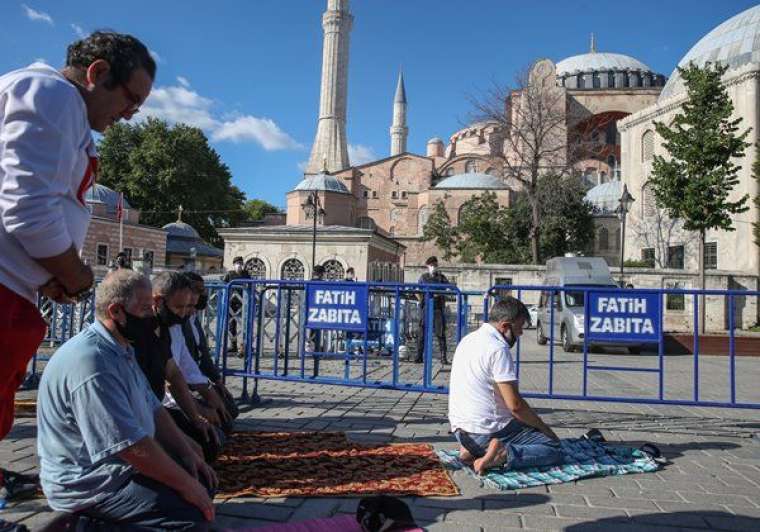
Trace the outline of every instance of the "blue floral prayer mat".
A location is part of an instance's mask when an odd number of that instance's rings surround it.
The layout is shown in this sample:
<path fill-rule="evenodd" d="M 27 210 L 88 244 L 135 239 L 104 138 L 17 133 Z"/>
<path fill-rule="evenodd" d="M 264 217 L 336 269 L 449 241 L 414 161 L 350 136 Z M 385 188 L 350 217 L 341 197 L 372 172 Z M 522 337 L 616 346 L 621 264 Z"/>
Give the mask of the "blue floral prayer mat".
<path fill-rule="evenodd" d="M 561 465 L 509 471 L 499 468 L 490 469 L 481 477 L 472 468 L 459 460 L 459 452 L 441 450 L 435 451 L 445 467 L 454 470 L 463 469 L 480 480 L 482 486 L 499 490 L 512 490 L 543 485 L 564 483 L 584 478 L 658 471 L 662 464 L 647 453 L 635 448 L 616 446 L 584 439 L 562 439 L 561 446 L 565 462 Z"/>

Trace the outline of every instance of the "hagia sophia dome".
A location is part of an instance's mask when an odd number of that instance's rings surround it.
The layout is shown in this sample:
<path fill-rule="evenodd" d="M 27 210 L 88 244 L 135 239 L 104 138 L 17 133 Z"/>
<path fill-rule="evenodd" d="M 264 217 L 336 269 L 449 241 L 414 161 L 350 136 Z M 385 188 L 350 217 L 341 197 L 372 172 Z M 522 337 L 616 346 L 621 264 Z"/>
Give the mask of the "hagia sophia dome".
<path fill-rule="evenodd" d="M 748 64 L 760 64 L 760 5 L 748 9 L 732 17 L 719 25 L 709 32 L 696 43 L 678 63 L 678 67 L 683 68 L 692 62 L 697 66 L 701 67 L 710 62 L 718 62 L 732 69 Z M 679 94 L 684 90 L 684 84 L 676 68 L 660 95 L 659 102 Z"/>

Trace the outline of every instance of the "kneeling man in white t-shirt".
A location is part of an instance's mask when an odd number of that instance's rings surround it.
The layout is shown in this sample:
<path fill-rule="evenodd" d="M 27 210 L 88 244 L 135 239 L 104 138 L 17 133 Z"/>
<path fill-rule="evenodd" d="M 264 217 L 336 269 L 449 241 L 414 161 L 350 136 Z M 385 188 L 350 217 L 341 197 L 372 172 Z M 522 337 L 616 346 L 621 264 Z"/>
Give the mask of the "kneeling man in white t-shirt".
<path fill-rule="evenodd" d="M 515 365 L 509 349 L 523 332 L 523 327 L 529 317 L 526 307 L 516 298 L 506 297 L 494 304 L 490 311 L 488 322 L 463 338 L 457 347 L 452 365 L 449 393 L 449 418 L 452 430 L 461 446 L 460 457 L 464 462 L 472 464 L 478 473 L 482 474 L 489 468 L 504 465 L 509 469 L 520 469 L 562 463 L 562 458 L 558 437 L 541 419 L 520 395 Z"/>

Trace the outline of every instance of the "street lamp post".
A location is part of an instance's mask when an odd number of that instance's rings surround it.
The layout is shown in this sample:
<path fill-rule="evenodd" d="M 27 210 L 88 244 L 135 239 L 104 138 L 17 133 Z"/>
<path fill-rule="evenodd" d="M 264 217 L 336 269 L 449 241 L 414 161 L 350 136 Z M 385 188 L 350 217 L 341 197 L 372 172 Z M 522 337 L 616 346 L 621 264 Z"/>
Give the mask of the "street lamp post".
<path fill-rule="evenodd" d="M 621 221 L 621 238 L 620 247 L 621 251 L 620 262 L 620 280 L 621 286 L 624 286 L 624 268 L 625 246 L 626 217 L 632 205 L 635 200 L 628 190 L 626 185 L 624 184 L 622 193 L 619 201 L 619 205 L 616 210 L 619 218 Z"/>
<path fill-rule="evenodd" d="M 315 190 L 310 192 L 306 200 L 302 205 L 305 211 L 307 218 L 311 217 L 313 221 L 312 248 L 312 271 L 316 263 L 316 245 L 317 223 L 319 217 L 326 214 L 325 210 L 321 207 L 319 193 Z"/>

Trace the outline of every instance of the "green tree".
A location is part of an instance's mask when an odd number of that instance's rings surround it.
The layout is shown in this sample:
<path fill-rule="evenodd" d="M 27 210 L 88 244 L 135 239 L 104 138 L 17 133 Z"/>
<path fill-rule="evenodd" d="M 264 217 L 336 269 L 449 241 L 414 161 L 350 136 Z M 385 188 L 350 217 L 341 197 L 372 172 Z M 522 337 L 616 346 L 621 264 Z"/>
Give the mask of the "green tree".
<path fill-rule="evenodd" d="M 450 218 L 446 210 L 444 201 L 449 198 L 447 194 L 443 199 L 436 202 L 426 224 L 423 229 L 423 240 L 429 241 L 433 240 L 437 246 L 443 253 L 443 259 L 448 260 L 456 254 L 455 243 L 456 245 L 456 231 L 452 226 Z"/>
<path fill-rule="evenodd" d="M 161 226 L 176 220 L 179 206 L 184 208 L 182 219 L 193 226 L 205 240 L 217 245 L 222 244 L 215 228 L 236 224 L 246 217 L 243 208 L 244 194 L 232 184 L 229 168 L 223 163 L 218 153 L 208 144 L 208 140 L 200 129 L 181 124 L 170 127 L 165 121 L 149 117 L 145 122 L 134 124 L 117 124 L 107 130 L 99 144 L 100 168 L 100 182 L 125 194 L 133 206 L 141 210 L 141 221 L 147 225 Z"/>
<path fill-rule="evenodd" d="M 489 263 L 527 264 L 533 262 L 534 252 L 531 237 L 533 226 L 534 198 L 540 206 L 540 233 L 539 250 L 542 257 L 561 256 L 568 252 L 585 253 L 590 250 L 594 236 L 594 229 L 591 205 L 584 201 L 585 191 L 579 180 L 553 175 L 540 176 L 535 195 L 519 194 L 510 208 L 500 206 L 494 193 L 488 192 L 472 197 L 461 206 L 459 225 L 452 227 L 443 202 L 438 202 L 424 229 L 424 240 L 434 240 L 446 259 L 457 257 L 463 262 L 471 263 L 479 260 Z"/>
<path fill-rule="evenodd" d="M 731 119 L 734 108 L 727 91 L 720 80 L 728 67 L 707 63 L 703 69 L 690 63 L 686 68 L 679 68 L 679 73 L 685 83 L 687 99 L 669 127 L 662 123 L 655 122 L 656 131 L 664 141 L 663 146 L 670 155 L 669 160 L 657 154 L 654 158 L 651 182 L 658 205 L 665 209 L 671 218 L 683 220 L 685 230 L 699 232 L 698 264 L 701 288 L 705 289 L 704 248 L 706 232 L 711 229 L 733 231 L 732 215 L 748 211 L 748 195 L 732 201 L 729 197 L 739 181 L 738 172 L 741 168 L 735 161 L 743 156 L 749 144 L 745 141 L 750 129 L 738 133 L 742 117 Z M 705 316 L 703 295 L 701 301 L 702 316 L 700 329 L 704 332 Z"/>
<path fill-rule="evenodd" d="M 252 200 L 247 200 L 244 204 L 243 208 L 247 221 L 258 221 L 263 219 L 266 214 L 275 214 L 283 212 L 279 208 L 261 199 L 254 199 Z"/>

